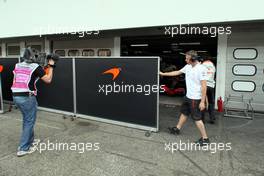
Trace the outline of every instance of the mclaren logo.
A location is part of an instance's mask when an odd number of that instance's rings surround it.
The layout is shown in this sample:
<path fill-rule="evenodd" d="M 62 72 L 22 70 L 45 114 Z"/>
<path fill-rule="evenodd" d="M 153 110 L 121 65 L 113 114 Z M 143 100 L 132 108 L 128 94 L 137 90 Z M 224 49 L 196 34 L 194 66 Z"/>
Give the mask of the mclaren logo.
<path fill-rule="evenodd" d="M 110 84 L 99 84 L 98 87 L 98 93 L 100 93 L 106 95 L 112 94 L 129 93 L 137 94 L 150 95 L 154 93 L 158 93 L 160 89 L 161 91 L 159 92 L 164 92 L 164 88 L 163 87 L 156 84 L 143 84 L 127 83 L 122 82 L 124 81 L 119 81 L 118 83 L 115 81 L 121 71 L 121 68 L 117 67 L 114 67 L 103 72 L 102 75 L 109 74 L 112 76 L 112 81 L 114 81 Z"/>
<path fill-rule="evenodd" d="M 115 67 L 116 68 L 112 68 L 103 72 L 102 74 L 104 75 L 105 74 L 111 74 L 112 76 L 112 80 L 115 80 L 118 76 L 120 74 L 121 68 Z"/>

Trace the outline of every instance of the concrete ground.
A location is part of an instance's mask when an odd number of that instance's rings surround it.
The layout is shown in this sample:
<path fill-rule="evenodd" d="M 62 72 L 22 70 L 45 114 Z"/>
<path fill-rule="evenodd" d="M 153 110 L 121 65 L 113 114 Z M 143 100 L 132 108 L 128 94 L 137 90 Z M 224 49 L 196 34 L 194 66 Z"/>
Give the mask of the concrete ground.
<path fill-rule="evenodd" d="M 99 143 L 99 150 L 86 151 L 82 154 L 77 151 L 55 150 L 51 151 L 37 151 L 34 153 L 20 158 L 16 156 L 16 150 L 18 146 L 21 128 L 21 117 L 20 112 L 16 110 L 0 115 L 0 176 L 43 176 L 63 175 L 80 176 L 84 175 L 95 176 L 187 176 L 206 175 L 219 176 L 223 175 L 228 176 L 236 175 L 241 176 L 246 175 L 251 176 L 255 175 L 264 176 L 264 115 L 259 115 L 253 120 L 244 120 L 232 118 L 223 118 L 219 114 L 215 125 L 205 124 L 212 143 L 231 143 L 231 150 L 217 150 L 215 154 L 212 150 L 206 151 L 202 150 L 198 151 L 169 151 L 166 147 L 170 143 L 180 144 L 180 142 L 191 142 L 199 138 L 198 132 L 191 120 L 189 120 L 183 129 L 181 136 L 176 136 L 172 135 L 167 132 L 167 127 L 176 124 L 178 113 L 178 107 L 161 105 L 160 110 L 160 132 L 154 133 L 149 137 L 145 137 L 144 131 L 107 124 L 88 120 L 78 119 L 72 122 L 69 118 L 64 120 L 61 115 L 42 111 L 38 112 L 38 117 L 35 129 L 36 137 L 41 139 L 43 145 L 49 142 L 56 143 L 65 143 L 70 144 L 79 143 Z"/>

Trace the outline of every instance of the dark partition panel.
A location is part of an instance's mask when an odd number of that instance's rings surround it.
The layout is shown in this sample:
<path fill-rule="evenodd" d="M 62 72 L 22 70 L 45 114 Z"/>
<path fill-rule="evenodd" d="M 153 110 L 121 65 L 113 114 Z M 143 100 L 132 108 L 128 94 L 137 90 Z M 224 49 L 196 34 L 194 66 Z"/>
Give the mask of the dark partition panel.
<path fill-rule="evenodd" d="M 0 58 L 0 64 L 3 65 L 4 68 L 1 77 L 2 75 L 2 81 L 1 79 L 2 85 L 2 87 L 3 99 L 9 101 L 13 101 L 12 97 L 12 93 L 11 88 L 13 80 L 13 71 L 15 67 L 15 65 L 18 61 L 18 58 Z"/>
<path fill-rule="evenodd" d="M 57 64 L 57 66 L 54 70 L 54 73 L 52 83 L 48 84 L 46 84 L 40 80 L 39 82 L 38 80 L 38 102 L 40 107 L 50 108 L 53 109 L 71 112 L 73 112 L 74 108 L 73 101 L 73 70 L 72 59 L 70 58 L 61 58 Z"/>
<path fill-rule="evenodd" d="M 76 87 L 77 109 L 77 113 L 87 115 L 93 116 L 105 119 L 156 128 L 157 126 L 157 93 L 148 90 L 154 85 L 158 86 L 158 58 L 123 58 L 76 58 L 75 62 L 76 66 Z M 117 67 L 121 69 L 121 71 L 114 81 L 112 74 L 101 74 L 105 71 Z M 112 86 L 113 92 L 115 87 L 116 92 L 106 93 L 106 89 L 109 90 Z M 138 89 L 133 91 L 133 87 Z M 119 86 L 120 90 L 118 93 L 118 87 Z"/>
<path fill-rule="evenodd" d="M 158 93 L 158 80 L 159 62 L 158 58 L 151 57 L 147 58 L 123 58 L 77 58 L 73 60 L 72 58 L 61 58 L 54 70 L 53 80 L 51 84 L 45 84 L 40 80 L 37 85 L 38 89 L 38 100 L 39 106 L 56 110 L 71 112 L 75 111 L 75 105 L 77 114 L 91 116 L 105 120 L 112 120 L 116 122 L 123 122 L 134 125 L 138 125 L 157 129 L 158 109 L 157 97 Z M 3 96 L 5 100 L 12 101 L 11 87 L 13 78 L 12 72 L 16 63 L 18 62 L 18 58 L 0 58 L 0 64 L 4 66 L 4 70 L 2 73 L 2 84 Z M 76 90 L 76 103 L 74 106 L 74 90 Z M 76 77 L 75 84 L 72 82 Z"/>

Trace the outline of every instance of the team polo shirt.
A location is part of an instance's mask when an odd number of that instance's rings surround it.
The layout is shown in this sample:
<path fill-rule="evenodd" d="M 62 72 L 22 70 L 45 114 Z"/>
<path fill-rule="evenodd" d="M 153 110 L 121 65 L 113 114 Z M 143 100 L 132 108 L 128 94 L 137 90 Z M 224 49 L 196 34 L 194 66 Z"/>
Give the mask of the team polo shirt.
<path fill-rule="evenodd" d="M 207 75 L 207 71 L 206 68 L 199 63 L 197 63 L 193 68 L 192 65 L 188 64 L 183 67 L 180 71 L 181 72 L 185 74 L 185 78 L 187 91 L 186 97 L 190 99 L 198 100 L 201 99 L 202 95 L 201 86 L 201 82 L 202 80 L 206 80 L 208 79 Z"/>
<path fill-rule="evenodd" d="M 204 65 L 206 67 L 207 71 L 208 80 L 207 81 L 207 86 L 212 87 L 210 88 L 215 88 L 215 75 L 216 69 L 214 65 L 211 61 L 207 60 L 208 61 L 204 61 L 202 65 Z"/>

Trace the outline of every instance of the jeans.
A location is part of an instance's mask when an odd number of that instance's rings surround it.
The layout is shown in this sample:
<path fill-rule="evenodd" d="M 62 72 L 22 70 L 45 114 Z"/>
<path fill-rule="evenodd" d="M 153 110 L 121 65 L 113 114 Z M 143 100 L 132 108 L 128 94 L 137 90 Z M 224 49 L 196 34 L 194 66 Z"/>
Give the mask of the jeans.
<path fill-rule="evenodd" d="M 23 118 L 22 134 L 20 140 L 19 150 L 22 151 L 28 151 L 34 140 L 34 127 L 36 119 L 37 109 L 38 104 L 35 96 L 14 96 L 13 98 L 14 102 L 16 105 L 20 110 L 22 112 Z"/>

